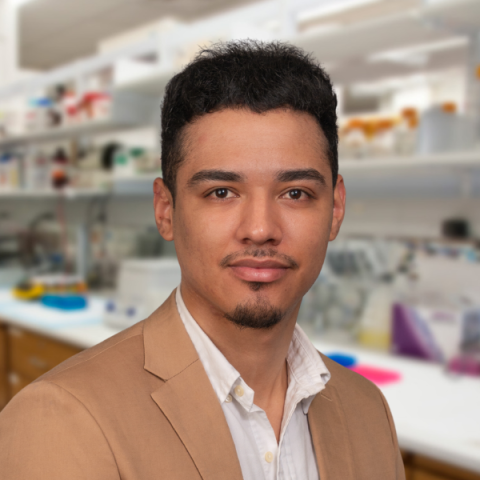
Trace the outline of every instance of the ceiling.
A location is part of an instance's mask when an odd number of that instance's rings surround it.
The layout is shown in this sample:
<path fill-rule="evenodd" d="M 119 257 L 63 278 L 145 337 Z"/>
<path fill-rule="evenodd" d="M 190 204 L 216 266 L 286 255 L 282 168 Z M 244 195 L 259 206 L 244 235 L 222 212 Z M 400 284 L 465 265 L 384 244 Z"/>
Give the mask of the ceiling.
<path fill-rule="evenodd" d="M 165 17 L 173 17 L 181 20 L 188 21 L 250 3 L 255 0 L 34 0 L 22 5 L 19 12 L 19 35 L 20 63 L 23 68 L 40 69 L 48 69 L 94 53 L 99 42 L 104 39 Z"/>

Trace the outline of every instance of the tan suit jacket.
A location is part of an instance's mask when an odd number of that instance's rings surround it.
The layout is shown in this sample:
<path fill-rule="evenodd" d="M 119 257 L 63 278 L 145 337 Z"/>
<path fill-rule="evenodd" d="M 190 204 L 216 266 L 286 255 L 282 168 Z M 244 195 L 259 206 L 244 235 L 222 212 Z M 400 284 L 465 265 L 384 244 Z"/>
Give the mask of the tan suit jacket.
<path fill-rule="evenodd" d="M 221 407 L 195 349 L 177 312 L 174 294 L 148 318 L 102 343 L 71 358 L 22 390 L 0 414 L 0 479 L 5 480 L 84 480 L 242 480 L 242 475 L 234 444 Z M 379 390 L 369 381 L 322 356 L 332 376 L 326 387 L 314 400 L 309 410 L 308 417 L 321 480 L 400 480 L 405 478 L 394 426 L 387 404 Z"/>

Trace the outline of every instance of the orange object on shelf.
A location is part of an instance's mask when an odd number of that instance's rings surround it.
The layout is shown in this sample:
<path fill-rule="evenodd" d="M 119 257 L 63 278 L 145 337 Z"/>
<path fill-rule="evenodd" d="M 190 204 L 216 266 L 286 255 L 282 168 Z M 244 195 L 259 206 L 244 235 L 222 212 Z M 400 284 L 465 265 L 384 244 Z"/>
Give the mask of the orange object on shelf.
<path fill-rule="evenodd" d="M 387 118 L 383 119 L 379 119 L 376 123 L 376 130 L 387 130 L 393 127 L 394 126 L 394 122 L 392 119 L 388 119 Z"/>
<path fill-rule="evenodd" d="M 375 135 L 378 129 L 378 122 L 375 120 L 370 119 L 363 122 L 363 129 L 365 136 L 367 140 L 371 140 Z"/>
<path fill-rule="evenodd" d="M 442 110 L 447 113 L 455 113 L 457 110 L 457 105 L 453 102 L 446 102 L 442 104 Z"/>
<path fill-rule="evenodd" d="M 418 117 L 418 110 L 412 107 L 407 107 L 402 109 L 401 114 L 402 117 L 407 118 Z"/>
<path fill-rule="evenodd" d="M 347 124 L 347 128 L 350 129 L 363 128 L 364 126 L 364 122 L 362 119 L 358 118 L 353 118 L 349 120 Z"/>

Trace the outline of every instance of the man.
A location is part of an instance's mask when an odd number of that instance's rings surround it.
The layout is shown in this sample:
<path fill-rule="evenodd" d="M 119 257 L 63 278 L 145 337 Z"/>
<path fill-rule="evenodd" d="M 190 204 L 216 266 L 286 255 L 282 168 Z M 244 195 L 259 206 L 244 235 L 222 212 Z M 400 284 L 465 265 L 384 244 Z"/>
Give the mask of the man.
<path fill-rule="evenodd" d="M 309 57 L 292 46 L 275 43 L 236 42 L 205 50 L 168 84 L 162 110 L 162 178 L 154 183 L 154 208 L 158 230 L 165 240 L 174 241 L 182 273 L 182 283 L 165 303 L 146 320 L 67 361 L 21 391 L 0 415 L 0 468 L 4 479 L 85 479 L 94 480 L 213 479 L 384 480 L 405 478 L 393 422 L 385 399 L 374 385 L 318 353 L 295 322 L 302 298 L 320 273 L 328 242 L 336 237 L 344 216 L 345 188 L 337 163 L 336 98 L 327 74 Z"/>

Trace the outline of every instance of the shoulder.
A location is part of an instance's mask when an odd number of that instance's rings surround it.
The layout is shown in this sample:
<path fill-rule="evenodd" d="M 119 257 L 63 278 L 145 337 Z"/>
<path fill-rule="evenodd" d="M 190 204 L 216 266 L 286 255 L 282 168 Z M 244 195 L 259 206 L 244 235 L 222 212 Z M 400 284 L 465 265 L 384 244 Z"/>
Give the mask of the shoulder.
<path fill-rule="evenodd" d="M 335 390 L 345 414 L 353 416 L 357 418 L 362 417 L 371 421 L 379 421 L 382 423 L 386 422 L 390 428 L 393 428 L 390 411 L 386 400 L 381 391 L 374 383 L 357 373 L 349 369 L 342 366 L 320 353 L 321 357 L 331 374 L 331 378 L 327 384 L 326 390 Z"/>
<path fill-rule="evenodd" d="M 340 365 L 319 352 L 332 377 L 327 384 L 327 388 L 333 389 L 342 407 L 343 412 L 347 419 L 351 424 L 368 430 L 372 424 L 376 425 L 389 432 L 394 445 L 398 447 L 394 423 L 387 401 L 379 388 L 373 383 L 357 373 Z"/>
<path fill-rule="evenodd" d="M 331 374 L 331 378 L 328 383 L 331 386 L 335 387 L 339 395 L 344 396 L 354 394 L 356 401 L 382 401 L 382 396 L 378 387 L 366 378 L 351 370 L 342 366 L 319 352 L 322 359 Z"/>
<path fill-rule="evenodd" d="M 125 330 L 118 333 L 97 345 L 85 350 L 65 361 L 42 376 L 33 383 L 46 381 L 58 384 L 62 386 L 63 381 L 68 378 L 74 378 L 85 373 L 95 372 L 95 376 L 97 376 L 110 366 L 115 365 L 119 366 L 126 361 L 131 362 L 135 359 L 140 360 L 143 353 L 143 334 L 144 320 Z"/>
<path fill-rule="evenodd" d="M 6 407 L 4 413 L 10 411 L 10 407 L 16 407 L 12 410 L 33 411 L 39 408 L 61 411 L 61 404 L 68 410 L 74 405 L 78 408 L 82 405 L 88 406 L 95 397 L 107 398 L 109 394 L 117 396 L 122 385 L 136 383 L 131 379 L 143 374 L 143 321 L 111 337 L 105 341 L 70 358 L 34 381 L 19 392 Z"/>
<path fill-rule="evenodd" d="M 133 397 L 138 396 L 140 392 L 148 392 L 148 395 L 162 383 L 162 379 L 146 370 L 146 339 L 153 336 L 151 330 L 160 329 L 162 325 L 168 322 L 174 307 L 172 296 L 146 319 L 114 335 L 103 342 L 72 357 L 40 377 L 30 385 L 43 384 L 51 384 L 63 389 L 91 409 L 92 413 L 104 414 L 110 412 L 112 405 L 131 402 Z M 159 355 L 166 347 L 159 345 L 158 338 L 150 339 L 155 354 Z M 33 393 L 33 389 L 26 388 L 16 395 L 22 397 L 26 389 Z M 163 357 L 170 355 L 164 352 Z M 53 394 L 55 389 L 48 390 Z"/>
<path fill-rule="evenodd" d="M 43 419 L 41 423 L 53 428 L 64 428 L 60 425 L 70 426 L 75 425 L 84 431 L 89 430 L 88 424 L 95 430 L 95 424 L 100 423 L 104 429 L 107 418 L 112 426 L 118 421 L 119 411 L 132 402 L 139 393 L 155 389 L 154 382 L 160 382 L 157 378 L 144 371 L 144 351 L 143 332 L 144 322 L 140 322 L 132 327 L 115 335 L 103 342 L 72 357 L 45 374 L 23 389 L 11 400 L 0 416 L 4 423 L 15 422 L 20 418 L 30 418 Z M 31 430 L 32 425 L 38 425 L 37 421 L 33 422 L 28 420 L 24 428 Z"/>
<path fill-rule="evenodd" d="M 86 406 L 67 390 L 51 382 L 41 380 L 27 386 L 9 402 L 0 414 L 0 463 L 5 477 L 13 480 L 31 478 L 50 480 L 65 478 L 88 478 L 92 480 L 119 479 L 118 469 L 109 444 L 101 428 Z"/>

